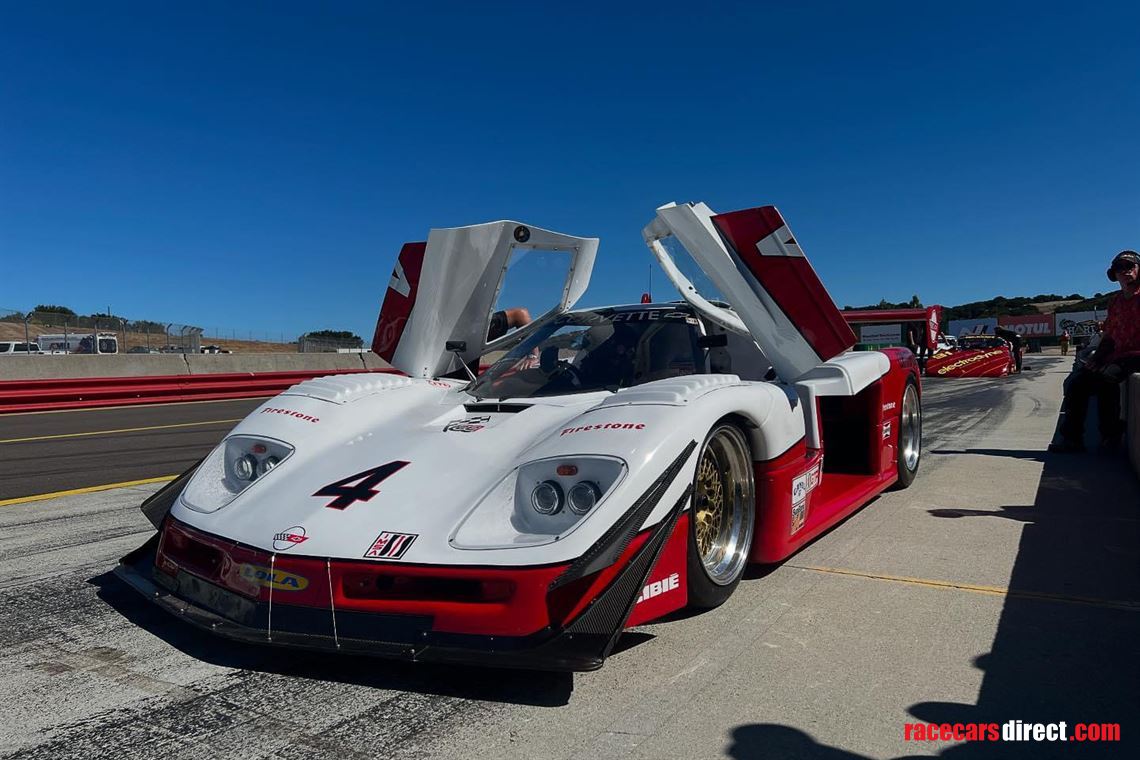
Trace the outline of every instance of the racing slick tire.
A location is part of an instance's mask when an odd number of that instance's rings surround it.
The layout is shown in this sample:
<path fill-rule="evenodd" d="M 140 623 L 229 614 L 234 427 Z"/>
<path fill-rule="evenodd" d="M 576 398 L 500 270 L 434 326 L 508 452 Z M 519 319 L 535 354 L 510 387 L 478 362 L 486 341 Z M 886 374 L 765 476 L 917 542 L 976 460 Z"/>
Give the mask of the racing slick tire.
<path fill-rule="evenodd" d="M 750 555 L 756 513 L 754 472 L 748 440 L 740 428 L 728 421 L 722 420 L 707 435 L 700 450 L 694 482 L 689 524 L 687 571 L 689 607 L 699 609 L 714 608 L 726 601 L 741 580 Z"/>
<path fill-rule="evenodd" d="M 898 426 L 897 465 L 898 479 L 895 485 L 895 490 L 903 490 L 910 486 L 914 480 L 918 470 L 921 456 L 922 434 L 922 417 L 921 400 L 914 378 L 908 378 L 901 400 Z"/>

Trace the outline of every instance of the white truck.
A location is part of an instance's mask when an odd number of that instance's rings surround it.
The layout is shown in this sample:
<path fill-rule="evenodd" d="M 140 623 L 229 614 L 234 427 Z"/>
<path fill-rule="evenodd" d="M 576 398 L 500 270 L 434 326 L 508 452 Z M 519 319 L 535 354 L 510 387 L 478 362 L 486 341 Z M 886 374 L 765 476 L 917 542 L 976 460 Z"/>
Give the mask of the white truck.
<path fill-rule="evenodd" d="M 41 353 L 37 343 L 33 342 L 0 341 L 0 356 L 15 355 L 24 355 Z"/>
<path fill-rule="evenodd" d="M 47 353 L 91 354 L 118 354 L 118 336 L 114 333 L 71 332 L 58 334 L 42 334 L 37 339 L 40 351 Z"/>

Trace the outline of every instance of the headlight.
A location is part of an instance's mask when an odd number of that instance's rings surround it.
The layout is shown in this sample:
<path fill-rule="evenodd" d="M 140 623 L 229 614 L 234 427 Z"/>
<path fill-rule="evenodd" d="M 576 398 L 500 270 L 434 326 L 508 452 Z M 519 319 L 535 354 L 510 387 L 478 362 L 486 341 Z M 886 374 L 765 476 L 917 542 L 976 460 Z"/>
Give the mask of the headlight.
<path fill-rule="evenodd" d="M 563 490 L 557 482 L 548 480 L 538 484 L 531 493 L 531 503 L 535 511 L 545 515 L 552 515 L 561 509 L 563 501 Z"/>
<path fill-rule="evenodd" d="M 615 457 L 595 456 L 572 456 L 539 460 L 522 465 L 497 484 L 464 519 L 451 539 L 452 546 L 463 549 L 502 548 L 539 545 L 559 540 L 577 528 L 619 484 L 627 470 L 624 461 Z"/>
<path fill-rule="evenodd" d="M 208 513 L 221 509 L 252 484 L 264 477 L 294 451 L 293 447 L 280 441 L 257 437 L 239 435 L 228 438 L 212 451 L 201 464 L 180 497 L 186 506 L 196 511 Z"/>
<path fill-rule="evenodd" d="M 567 494 L 567 505 L 572 512 L 579 515 L 585 515 L 601 500 L 601 490 L 598 485 L 590 481 L 581 481 L 572 487 Z"/>

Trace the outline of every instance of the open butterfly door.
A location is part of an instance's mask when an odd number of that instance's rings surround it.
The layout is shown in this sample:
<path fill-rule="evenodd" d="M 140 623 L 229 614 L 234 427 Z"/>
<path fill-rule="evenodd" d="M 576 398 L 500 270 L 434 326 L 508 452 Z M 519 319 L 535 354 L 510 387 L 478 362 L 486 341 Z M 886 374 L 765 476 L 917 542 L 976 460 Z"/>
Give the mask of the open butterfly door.
<path fill-rule="evenodd" d="M 768 206 L 717 215 L 703 203 L 671 204 L 658 208 L 656 218 L 643 229 L 643 238 L 684 298 L 704 315 L 727 329 L 751 336 L 783 380 L 792 382 L 819 364 L 849 350 L 856 342 L 855 336 L 817 276 L 776 207 Z M 701 295 L 677 265 L 665 244 L 670 237 L 675 238 L 730 304 L 731 309 Z"/>
<path fill-rule="evenodd" d="M 598 246 L 598 239 L 569 236 L 507 220 L 463 227 L 431 230 L 427 241 L 403 245 L 384 297 L 371 349 L 398 369 L 414 377 L 437 377 L 458 367 L 454 354 L 447 351 L 448 341 L 463 341 L 462 362 L 472 362 L 509 337 L 487 338 L 494 309 L 527 305 L 520 303 L 498 304 L 508 268 L 525 257 L 545 256 L 561 262 L 544 276 L 532 270 L 531 288 L 516 290 L 517 294 L 539 289 L 554 293 L 555 304 L 542 304 L 544 311 L 535 321 L 548 318 L 571 309 L 587 287 Z"/>

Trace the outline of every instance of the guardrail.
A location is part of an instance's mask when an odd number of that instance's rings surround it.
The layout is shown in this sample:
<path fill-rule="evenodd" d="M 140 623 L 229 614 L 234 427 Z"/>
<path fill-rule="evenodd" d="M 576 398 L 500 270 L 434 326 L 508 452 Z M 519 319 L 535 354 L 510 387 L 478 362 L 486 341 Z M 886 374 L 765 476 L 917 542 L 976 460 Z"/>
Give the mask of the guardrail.
<path fill-rule="evenodd" d="M 274 395 L 301 381 L 320 376 L 366 372 L 397 372 L 390 368 L 359 369 L 361 368 L 257 373 L 228 373 L 97 378 L 68 378 L 0 381 L 0 414 L 6 413 L 170 402 L 251 398 Z"/>

